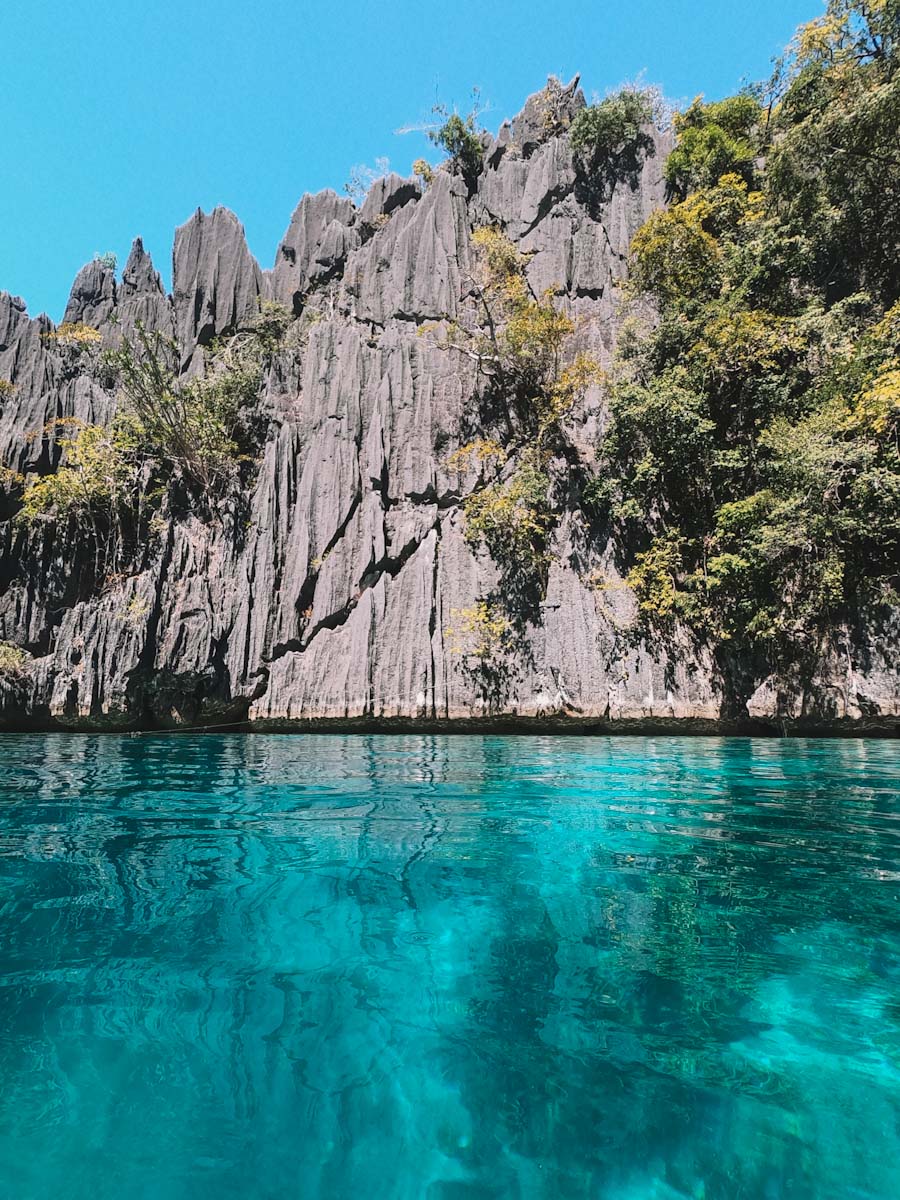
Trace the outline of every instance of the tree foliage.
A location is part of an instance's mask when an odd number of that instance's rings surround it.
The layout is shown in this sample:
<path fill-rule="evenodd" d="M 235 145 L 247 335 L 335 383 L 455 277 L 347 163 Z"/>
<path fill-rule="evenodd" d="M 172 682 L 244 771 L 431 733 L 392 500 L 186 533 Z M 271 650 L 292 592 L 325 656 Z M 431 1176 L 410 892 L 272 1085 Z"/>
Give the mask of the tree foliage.
<path fill-rule="evenodd" d="M 138 323 L 134 340 L 124 338 L 119 348 L 107 354 L 106 364 L 118 380 L 126 407 L 132 412 L 152 453 L 205 494 L 220 492 L 234 477 L 240 462 L 250 456 L 253 449 L 255 406 L 262 380 L 264 366 L 282 338 L 291 316 L 280 306 L 264 302 L 259 314 L 248 325 L 216 343 L 211 349 L 204 376 L 185 381 L 177 379 L 171 366 L 173 349 L 158 332 L 150 332 Z"/>
<path fill-rule="evenodd" d="M 463 176 L 469 186 L 473 187 L 481 170 L 483 159 L 483 149 L 478 120 L 478 93 L 474 94 L 473 107 L 465 118 L 455 110 L 451 111 L 444 105 L 436 105 L 432 111 L 439 121 L 436 126 L 426 130 L 426 135 L 432 143 L 440 148 L 448 155 L 451 170 Z"/>
<path fill-rule="evenodd" d="M 451 655 L 471 655 L 486 664 L 497 658 L 503 651 L 510 637 L 510 623 L 502 608 L 495 602 L 481 600 L 471 607 L 451 610 L 451 623 L 443 632 Z"/>
<path fill-rule="evenodd" d="M 483 483 L 464 500 L 467 525 L 466 535 L 471 545 L 485 545 L 511 584 L 515 579 L 529 592 L 546 577 L 548 537 L 554 523 L 551 480 L 546 468 L 549 458 L 562 441 L 564 422 L 575 403 L 601 375 L 596 362 L 583 352 L 567 359 L 564 349 L 576 326 L 554 303 L 550 292 L 538 299 L 531 290 L 526 274 L 527 260 L 496 225 L 476 229 L 472 239 L 476 265 L 471 282 L 476 299 L 475 318 L 470 324 L 457 323 L 450 329 L 446 344 L 473 357 L 487 378 L 489 388 L 507 407 L 515 434 L 506 446 L 484 437 L 459 449 L 449 464 L 459 471 L 477 463 Z"/>
<path fill-rule="evenodd" d="M 522 455 L 512 474 L 471 494 L 465 502 L 466 524 L 466 537 L 473 546 L 484 542 L 495 561 L 512 566 L 515 571 L 526 577 L 542 573 L 546 563 L 545 549 L 547 535 L 553 520 L 550 498 L 550 480 L 537 454 L 531 452 Z"/>
<path fill-rule="evenodd" d="M 602 375 L 597 363 L 586 353 L 566 354 L 566 344 L 576 328 L 572 319 L 554 303 L 552 292 L 538 299 L 531 290 L 526 271 L 528 260 L 497 226 L 477 228 L 472 237 L 474 266 L 470 280 L 474 302 L 473 310 L 443 329 L 443 346 L 470 356 L 478 365 L 493 406 L 505 410 L 508 419 L 505 440 L 482 436 L 458 448 L 448 459 L 447 468 L 466 474 L 477 467 L 478 483 L 464 500 L 467 539 L 472 546 L 484 545 L 503 571 L 507 606 L 531 603 L 546 581 L 548 540 L 556 519 L 549 461 L 565 445 L 564 423 L 574 405 Z"/>
<path fill-rule="evenodd" d="M 120 569 L 139 546 L 147 542 L 154 514 L 175 489 L 185 492 L 200 511 L 211 512 L 209 505 L 239 481 L 242 464 L 253 460 L 263 431 L 258 400 L 265 365 L 280 344 L 291 317 L 281 306 L 265 303 L 250 323 L 210 347 L 203 377 L 179 380 L 174 369 L 174 348 L 161 335 L 138 324 L 133 338 L 123 337 L 118 348 L 105 352 L 102 363 L 105 378 L 119 389 L 119 406 L 111 422 L 104 426 L 86 424 L 73 418 L 56 419 L 43 432 L 54 439 L 63 456 L 56 470 L 44 475 L 0 480 L 6 493 L 21 492 L 19 523 L 34 527 L 51 523 L 87 538 L 93 548 L 95 580 Z"/>
<path fill-rule="evenodd" d="M 0 641 L 0 679 L 11 683 L 26 677 L 30 655 L 20 647 L 5 641 Z"/>
<path fill-rule="evenodd" d="M 82 322 L 63 322 L 58 328 L 43 335 L 46 340 L 56 342 L 59 346 L 76 349 L 88 349 L 99 345 L 102 341 L 102 335 L 100 331 Z"/>
<path fill-rule="evenodd" d="M 478 299 L 477 321 L 467 326 L 459 324 L 452 331 L 457 346 L 476 358 L 481 369 L 511 401 L 517 402 L 540 422 L 545 418 L 561 371 L 563 345 L 575 329 L 572 320 L 553 303 L 552 292 L 538 298 L 533 294 L 526 276 L 527 260 L 497 226 L 476 229 L 472 239 L 477 261 L 472 283 Z"/>
<path fill-rule="evenodd" d="M 787 82 L 775 114 L 776 135 L 767 168 L 773 199 L 786 234 L 798 240 L 803 252 L 802 265 L 807 276 L 833 300 L 863 288 L 887 305 L 900 298 L 900 141 L 900 3 L 896 0 L 831 0 L 824 16 L 802 27 L 790 47 L 784 65 Z"/>
<path fill-rule="evenodd" d="M 140 426 L 130 414 L 120 413 L 108 426 L 89 425 L 71 418 L 54 421 L 45 433 L 53 433 L 64 455 L 63 464 L 54 473 L 30 479 L 25 487 L 18 521 L 33 526 L 50 522 L 85 534 L 93 552 L 95 577 L 120 568 L 125 557 L 130 539 L 147 533 L 142 518 L 145 511 L 144 500 L 147 480 L 143 472 L 149 456 L 143 448 Z"/>
<path fill-rule="evenodd" d="M 723 175 L 737 175 L 749 185 L 754 182 L 756 160 L 761 150 L 763 110 L 759 101 L 748 91 L 715 103 L 704 103 L 700 96 L 682 113 L 675 114 L 674 125 L 677 136 L 677 145 L 666 161 L 665 177 L 673 195 L 683 198 L 698 188 L 713 187 Z"/>
<path fill-rule="evenodd" d="M 895 0 L 832 0 L 824 17 L 800 29 L 772 87 L 768 110 L 749 92 L 710 106 L 697 101 L 676 121 L 677 145 L 666 170 L 676 201 L 645 224 L 632 242 L 632 293 L 654 299 L 659 320 L 625 331 L 611 398 L 612 416 L 590 497 L 629 532 L 625 541 L 636 548 L 629 577 L 643 617 L 663 627 L 680 617 L 717 638 L 735 638 L 792 658 L 815 646 L 822 632 L 863 605 L 895 599 L 900 577 L 900 309 L 900 169 L 897 53 L 900 6 Z"/>
<path fill-rule="evenodd" d="M 596 104 L 585 107 L 575 117 L 571 124 L 570 141 L 576 157 L 586 170 L 595 169 L 602 164 L 607 164 L 624 155 L 630 155 L 641 149 L 646 149 L 652 144 L 645 127 L 653 118 L 652 100 L 649 94 L 637 88 L 624 88 Z"/>

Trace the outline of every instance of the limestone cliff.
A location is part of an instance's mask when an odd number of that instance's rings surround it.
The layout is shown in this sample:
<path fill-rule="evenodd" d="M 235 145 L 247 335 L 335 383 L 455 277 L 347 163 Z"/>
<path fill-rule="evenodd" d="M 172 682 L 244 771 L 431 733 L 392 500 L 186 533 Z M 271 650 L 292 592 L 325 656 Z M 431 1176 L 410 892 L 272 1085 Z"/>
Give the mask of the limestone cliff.
<path fill-rule="evenodd" d="M 29 651 L 26 668 L 0 680 L 0 713 L 6 725 L 93 728 L 249 722 L 259 728 L 301 728 L 306 721 L 355 721 L 386 727 L 489 720 L 554 722 L 571 727 L 795 728 L 896 730 L 900 717 L 895 627 L 835 629 L 811 669 L 786 677 L 699 643 L 686 628 L 658 644 L 635 633 L 635 601 L 623 579 L 620 548 L 574 498 L 560 507 L 544 595 L 522 618 L 489 671 L 448 636 L 461 614 L 505 585 L 500 567 L 466 539 L 462 499 L 480 483 L 478 465 L 454 470 L 451 455 L 486 422 L 476 365 L 427 334 L 432 323 L 455 319 L 472 306 L 470 233 L 480 225 L 498 223 L 528 258 L 528 277 L 536 295 L 550 289 L 575 324 L 574 346 L 609 364 L 617 336 L 620 288 L 632 234 L 665 199 L 662 171 L 670 139 L 658 131 L 638 171 L 613 180 L 600 196 L 580 188 L 567 138 L 542 122 L 535 99 L 485 147 L 484 167 L 474 186 L 442 169 L 427 187 L 393 174 L 377 182 L 361 208 L 329 191 L 300 200 L 269 271 L 252 259 L 238 220 L 225 209 L 196 214 L 176 232 L 170 296 L 138 239 L 119 280 L 100 261 L 86 266 L 75 280 L 64 319 L 96 327 L 110 344 L 141 321 L 176 340 L 181 372 L 201 372 L 205 345 L 255 312 L 262 297 L 282 302 L 303 322 L 304 333 L 271 364 L 262 400 L 269 427 L 251 493 L 209 515 L 173 513 L 130 571 L 84 591 L 77 540 L 55 527 L 29 532 L 6 510 L 0 528 L 0 637 Z M 0 454 L 6 467 L 27 474 L 51 472 L 62 459 L 53 419 L 107 423 L 116 405 L 116 391 L 51 339 L 47 318 L 30 319 L 22 301 L 0 292 L 0 375 L 14 386 L 0 397 Z M 575 457 L 590 464 L 605 425 L 604 396 L 595 386 L 566 421 Z M 564 490 L 573 460 L 552 463 L 557 488 Z M 565 95 L 572 110 L 585 102 L 574 86 Z"/>

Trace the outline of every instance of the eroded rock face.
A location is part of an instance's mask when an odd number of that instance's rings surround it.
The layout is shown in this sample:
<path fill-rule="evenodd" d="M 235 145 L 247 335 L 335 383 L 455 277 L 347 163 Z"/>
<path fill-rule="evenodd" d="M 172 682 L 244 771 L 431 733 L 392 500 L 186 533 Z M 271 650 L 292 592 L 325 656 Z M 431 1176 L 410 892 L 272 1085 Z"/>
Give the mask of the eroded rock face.
<path fill-rule="evenodd" d="M 206 345 L 214 338 L 256 310 L 258 298 L 263 290 L 262 272 L 247 248 L 243 227 L 231 211 L 220 207 L 208 215 L 199 210 L 176 231 L 173 255 L 173 298 L 176 335 L 185 363 L 189 362 L 197 345 Z"/>
<path fill-rule="evenodd" d="M 316 284 L 325 282 L 340 272 L 350 251 L 359 243 L 359 232 L 354 226 L 356 211 L 352 202 L 331 191 L 325 191 L 316 195 L 305 195 L 296 208 L 285 236 L 277 251 L 271 284 L 273 297 L 299 314 L 306 296 Z"/>
<path fill-rule="evenodd" d="M 593 190 L 577 177 L 565 129 L 584 101 L 575 80 L 555 96 L 551 116 L 539 92 L 487 148 L 484 169 L 474 188 L 442 169 L 427 189 L 394 175 L 378 181 L 361 209 L 330 191 L 301 199 L 269 272 L 263 272 L 249 253 L 239 221 L 225 209 L 196 214 L 175 233 L 173 295 L 169 297 L 138 239 L 119 280 L 98 262 L 87 265 L 74 283 L 65 318 L 97 327 L 107 344 L 139 322 L 177 340 L 182 371 L 200 370 L 199 347 L 255 314 L 261 298 L 273 298 L 299 315 L 315 311 L 303 339 L 271 371 L 264 402 L 273 415 L 252 490 L 237 507 L 169 520 L 132 570 L 85 595 L 76 570 L 83 550 L 66 530 L 25 531 L 11 519 L 0 523 L 0 638 L 22 645 L 33 655 L 25 678 L 0 682 L 0 721 L 103 728 L 182 723 L 214 727 L 247 718 L 261 728 L 293 728 L 321 720 L 428 725 L 498 719 L 616 728 L 854 727 L 892 730 L 900 717 L 896 648 L 900 632 L 865 624 L 837 632 L 808 679 L 759 677 L 751 664 L 723 662 L 683 630 L 664 646 L 635 636 L 635 600 L 621 576 L 618 547 L 574 505 L 560 512 L 545 591 L 519 614 L 503 647 L 487 658 L 466 650 L 464 630 L 474 605 L 509 586 L 501 566 L 466 541 L 462 500 L 479 482 L 478 466 L 453 467 L 451 453 L 481 431 L 480 379 L 470 358 L 447 349 L 429 328 L 472 311 L 472 228 L 497 222 L 529 257 L 528 276 L 536 295 L 551 290 L 576 323 L 576 345 L 607 362 L 614 349 L 629 244 L 637 228 L 664 200 L 663 167 L 670 139 L 658 133 L 636 176 Z M 27 472 L 52 470 L 62 455 L 50 423 L 62 415 L 103 424 L 117 404 L 91 364 L 57 344 L 47 318 L 30 319 L 21 300 L 0 293 L 0 374 L 14 389 L 0 395 L 0 451 L 4 465 Z M 601 395 L 593 388 L 569 419 L 568 438 L 589 464 L 607 419 Z M 564 481 L 568 467 L 562 460 L 551 468 Z"/>

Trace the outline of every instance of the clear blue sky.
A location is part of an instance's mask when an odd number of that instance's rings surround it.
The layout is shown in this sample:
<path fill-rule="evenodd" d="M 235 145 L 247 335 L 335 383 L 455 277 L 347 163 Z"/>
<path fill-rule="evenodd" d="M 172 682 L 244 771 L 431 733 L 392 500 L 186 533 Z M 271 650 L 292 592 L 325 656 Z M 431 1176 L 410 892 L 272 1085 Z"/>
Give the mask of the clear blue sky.
<path fill-rule="evenodd" d="M 24 297 L 33 316 L 42 310 L 59 320 L 76 270 L 97 252 L 115 251 L 122 266 L 134 236 L 141 235 L 168 284 L 173 231 L 196 208 L 224 204 L 236 212 L 262 265 L 269 266 L 300 194 L 330 186 L 340 191 L 352 165 L 384 156 L 403 174 L 425 147 L 422 135 L 396 136 L 397 127 L 424 118 L 435 98 L 464 107 L 474 84 L 491 107 L 483 122 L 493 129 L 553 72 L 567 79 L 580 70 L 585 91 L 602 93 L 641 72 L 675 98 L 724 96 L 745 80 L 763 77 L 797 24 L 822 12 L 822 0 L 569 0 L 554 4 L 536 0 L 378 0 L 179 0 L 125 0 L 80 4 L 64 0 L 2 1 L 3 83 L 0 184 L 0 287 Z"/>

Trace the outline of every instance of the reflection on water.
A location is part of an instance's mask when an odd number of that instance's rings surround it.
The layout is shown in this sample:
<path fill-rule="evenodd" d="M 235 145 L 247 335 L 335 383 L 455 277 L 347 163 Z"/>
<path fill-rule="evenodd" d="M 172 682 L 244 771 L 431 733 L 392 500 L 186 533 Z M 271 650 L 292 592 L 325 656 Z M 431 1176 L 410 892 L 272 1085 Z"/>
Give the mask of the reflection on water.
<path fill-rule="evenodd" d="M 900 1193 L 900 749 L 890 742 L 454 737 L 88 737 L 3 736 L 0 746 L 0 1196 L 24 1200 L 196 1200 L 556 1198 L 892 1198 Z"/>

